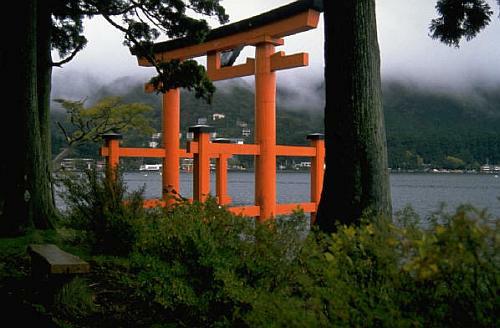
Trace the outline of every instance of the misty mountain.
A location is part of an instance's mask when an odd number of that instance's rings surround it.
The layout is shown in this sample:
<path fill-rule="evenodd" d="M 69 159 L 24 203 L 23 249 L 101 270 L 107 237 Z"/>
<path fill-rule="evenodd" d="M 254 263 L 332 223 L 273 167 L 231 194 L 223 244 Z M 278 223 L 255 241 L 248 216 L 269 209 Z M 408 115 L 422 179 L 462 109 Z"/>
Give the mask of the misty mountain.
<path fill-rule="evenodd" d="M 405 82 L 387 80 L 383 82 L 384 107 L 390 166 L 394 168 L 416 168 L 426 163 L 436 167 L 475 167 L 483 163 L 500 163 L 500 86 L 481 86 L 459 92 L 455 90 L 436 90 Z M 184 138 L 189 126 L 204 122 L 215 127 L 220 137 L 243 138 L 247 143 L 253 141 L 254 111 L 253 84 L 241 78 L 229 81 L 216 83 L 217 90 L 210 104 L 196 98 L 185 90 L 181 90 L 181 129 Z M 292 89 L 278 87 L 277 100 L 277 136 L 279 144 L 307 144 L 306 134 L 323 131 L 324 86 L 319 84 L 308 89 L 314 90 L 305 96 Z M 74 99 L 87 99 L 89 106 L 94 101 L 107 96 L 121 96 L 125 102 L 141 102 L 149 104 L 155 109 L 152 119 L 155 128 L 161 132 L 161 95 L 154 93 L 150 94 L 144 93 L 144 82 L 137 79 L 125 77 L 104 85 L 83 77 L 77 84 L 81 93 L 78 98 L 75 88 L 68 87 L 73 81 L 54 81 L 53 95 L 69 95 L 71 90 Z M 134 146 L 145 146 L 148 140 L 129 140 L 128 144 Z M 225 115 L 225 118 L 213 119 L 216 113 Z M 243 129 L 250 129 L 250 134 L 242 136 Z M 55 132 L 54 140 L 61 140 Z"/>
<path fill-rule="evenodd" d="M 383 88 L 384 106 L 390 162 L 391 167 L 414 167 L 419 158 L 425 162 L 440 167 L 447 166 L 450 157 L 461 159 L 471 167 L 476 167 L 480 164 L 487 163 L 500 163 L 500 86 L 492 87 L 480 87 L 460 92 L 427 89 L 410 84 L 403 84 L 396 82 L 386 81 Z"/>

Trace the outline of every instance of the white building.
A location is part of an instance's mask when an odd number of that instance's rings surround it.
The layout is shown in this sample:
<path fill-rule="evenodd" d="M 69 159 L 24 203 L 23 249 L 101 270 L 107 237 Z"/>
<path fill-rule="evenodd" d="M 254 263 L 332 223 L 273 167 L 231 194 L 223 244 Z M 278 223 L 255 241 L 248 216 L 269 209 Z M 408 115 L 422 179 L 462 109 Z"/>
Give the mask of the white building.
<path fill-rule="evenodd" d="M 212 114 L 212 119 L 213 121 L 223 119 L 225 118 L 225 114 L 219 113 L 216 113 Z"/>

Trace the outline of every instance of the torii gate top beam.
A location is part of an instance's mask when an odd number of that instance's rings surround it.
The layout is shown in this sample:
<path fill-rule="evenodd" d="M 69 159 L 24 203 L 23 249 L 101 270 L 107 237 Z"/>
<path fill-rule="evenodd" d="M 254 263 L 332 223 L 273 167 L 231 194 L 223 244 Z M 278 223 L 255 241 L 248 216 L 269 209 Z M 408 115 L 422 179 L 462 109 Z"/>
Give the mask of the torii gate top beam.
<path fill-rule="evenodd" d="M 280 38 L 309 30 L 317 27 L 322 6 L 322 0 L 300 0 L 292 3 L 262 14 L 237 22 L 214 29 L 209 32 L 203 43 L 196 44 L 186 38 L 166 41 L 154 44 L 153 49 L 156 59 L 160 62 L 164 62 L 175 59 L 183 60 L 203 56 L 215 52 L 219 52 L 235 48 L 241 46 L 254 45 L 263 41 L 273 40 L 278 44 L 283 44 Z M 138 57 L 138 62 L 140 66 L 151 66 L 151 64 L 145 57 Z M 133 55 L 138 55 L 134 49 L 130 49 Z"/>

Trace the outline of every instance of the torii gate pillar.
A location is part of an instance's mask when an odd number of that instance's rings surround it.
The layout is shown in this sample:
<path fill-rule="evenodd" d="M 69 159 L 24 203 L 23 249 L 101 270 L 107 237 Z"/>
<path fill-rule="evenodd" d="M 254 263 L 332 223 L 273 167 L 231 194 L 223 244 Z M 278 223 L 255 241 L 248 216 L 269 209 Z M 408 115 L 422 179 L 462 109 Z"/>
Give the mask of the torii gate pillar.
<path fill-rule="evenodd" d="M 180 128 L 180 89 L 172 89 L 163 94 L 163 106 L 162 110 L 163 132 L 163 143 L 166 150 L 164 159 L 163 159 L 162 182 L 162 197 L 169 204 L 175 202 L 174 194 L 180 192 L 179 177 L 179 163 L 180 159 L 179 154 L 180 142 L 179 138 Z"/>
<path fill-rule="evenodd" d="M 255 204 L 260 206 L 260 213 L 259 220 L 266 220 L 274 217 L 276 208 L 276 73 L 271 70 L 271 57 L 275 52 L 275 45 L 271 42 L 264 42 L 256 44 L 255 75 L 255 143 L 260 145 L 260 155 L 256 156 L 255 165 L 256 174 L 255 185 Z"/>

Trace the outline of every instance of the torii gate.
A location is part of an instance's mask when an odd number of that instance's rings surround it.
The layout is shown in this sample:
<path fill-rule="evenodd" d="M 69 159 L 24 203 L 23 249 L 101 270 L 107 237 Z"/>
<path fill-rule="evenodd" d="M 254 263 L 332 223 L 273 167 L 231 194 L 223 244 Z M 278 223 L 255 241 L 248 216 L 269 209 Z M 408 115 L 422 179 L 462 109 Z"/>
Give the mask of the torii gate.
<path fill-rule="evenodd" d="M 101 153 L 109 159 L 114 157 L 117 164 L 119 156 L 132 156 L 163 157 L 162 187 L 164 200 L 172 199 L 169 194 L 172 190 L 179 191 L 180 158 L 195 156 L 194 185 L 193 199 L 203 201 L 210 192 L 210 178 L 209 163 L 210 157 L 218 157 L 218 173 L 217 190 L 219 203 L 226 204 L 230 202 L 230 198 L 225 194 L 225 168 L 227 158 L 234 154 L 255 155 L 255 206 L 231 208 L 234 212 L 257 217 L 264 220 L 283 214 L 292 212 L 295 207 L 300 206 L 307 212 L 316 212 L 322 188 L 324 157 L 324 145 L 322 135 L 317 133 L 307 137 L 312 140 L 312 147 L 304 147 L 276 145 L 276 71 L 308 65 L 309 58 L 307 53 L 288 55 L 281 51 L 275 52 L 275 47 L 284 44 L 284 37 L 316 28 L 322 9 L 322 1 L 308 0 L 301 0 L 254 17 L 211 30 L 202 44 L 187 44 L 186 40 L 180 39 L 157 43 L 153 47 L 154 56 L 158 62 L 165 62 L 176 59 L 181 60 L 206 56 L 208 77 L 213 81 L 255 75 L 255 144 L 240 145 L 210 143 L 208 133 L 211 129 L 206 126 L 193 127 L 189 130 L 195 133 L 195 141 L 188 144 L 188 150 L 180 149 L 180 89 L 173 89 L 163 94 L 163 150 L 120 149 L 118 157 L 108 143 Z M 291 204 L 276 204 L 276 156 L 312 156 L 311 183 L 311 203 Z M 247 58 L 246 63 L 234 66 L 225 67 L 221 66 L 221 53 L 245 46 L 255 46 L 255 59 Z M 139 66 L 152 66 L 146 58 L 138 56 Z M 146 90 L 152 91 L 151 86 L 146 85 Z"/>

